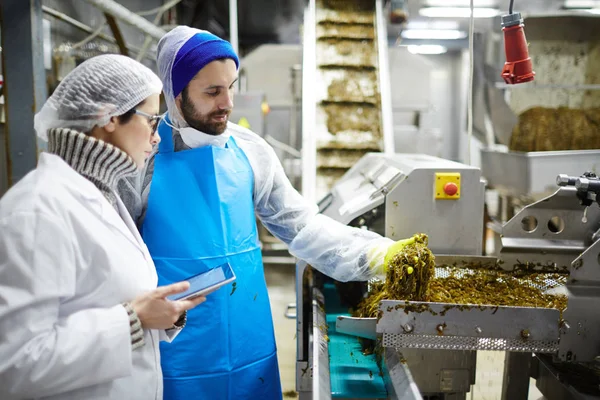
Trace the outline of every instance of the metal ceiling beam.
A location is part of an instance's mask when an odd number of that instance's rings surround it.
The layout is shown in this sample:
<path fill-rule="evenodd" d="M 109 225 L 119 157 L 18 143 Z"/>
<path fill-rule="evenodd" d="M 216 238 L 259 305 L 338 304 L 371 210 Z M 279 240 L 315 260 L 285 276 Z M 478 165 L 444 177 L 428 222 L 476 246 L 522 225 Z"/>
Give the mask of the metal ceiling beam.
<path fill-rule="evenodd" d="M 140 30 L 155 39 L 158 40 L 167 33 L 166 31 L 160 28 L 151 22 L 126 8 L 113 0 L 84 0 L 88 3 L 95 6 L 104 12 L 109 14 L 122 21 Z"/>
<path fill-rule="evenodd" d="M 120 52 L 122 55 L 129 56 L 129 52 L 122 34 L 115 18 L 110 14 L 104 13 L 105 18 L 112 32 L 115 39 Z"/>
<path fill-rule="evenodd" d="M 64 22 L 78 29 L 83 32 L 90 34 L 94 34 L 94 29 L 83 23 L 63 13 L 51 8 L 46 6 L 42 6 L 42 10 L 44 13 Z M 99 33 L 97 37 L 105 41 L 114 44 L 118 44 L 115 38 L 102 33 Z M 141 50 L 137 46 L 127 45 L 128 51 L 133 52 L 139 54 Z M 156 57 L 154 53 L 150 54 L 145 53 L 143 56 L 154 61 Z"/>
<path fill-rule="evenodd" d="M 38 143 L 33 123 L 35 113 L 40 109 L 47 97 L 46 78 L 43 57 L 43 32 L 41 0 L 1 0 L 0 5 L 0 20 L 3 54 L 4 91 L 5 99 L 6 121 L 5 129 L 7 137 L 7 163 L 8 185 L 12 186 L 36 166 L 38 146 L 42 147 L 42 142 Z"/>

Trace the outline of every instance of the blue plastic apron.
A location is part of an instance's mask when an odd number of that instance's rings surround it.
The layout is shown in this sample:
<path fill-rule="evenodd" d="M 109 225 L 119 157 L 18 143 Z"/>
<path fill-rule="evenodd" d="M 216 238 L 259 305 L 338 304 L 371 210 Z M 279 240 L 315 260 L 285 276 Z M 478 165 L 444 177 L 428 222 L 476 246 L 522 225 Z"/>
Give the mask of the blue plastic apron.
<path fill-rule="evenodd" d="M 155 161 L 153 178 L 142 233 L 156 266 L 160 285 L 172 283 L 215 267 L 227 261 L 232 267 L 237 277 L 235 282 L 227 285 L 207 296 L 207 301 L 189 312 L 186 326 L 172 343 L 161 343 L 161 361 L 164 379 L 164 400 L 281 399 L 282 395 L 277 360 L 273 326 L 255 220 L 253 196 L 254 175 L 246 156 L 231 136 L 224 148 L 209 146 L 177 152 L 173 151 L 171 128 L 162 123 L 158 129 L 162 138 Z"/>

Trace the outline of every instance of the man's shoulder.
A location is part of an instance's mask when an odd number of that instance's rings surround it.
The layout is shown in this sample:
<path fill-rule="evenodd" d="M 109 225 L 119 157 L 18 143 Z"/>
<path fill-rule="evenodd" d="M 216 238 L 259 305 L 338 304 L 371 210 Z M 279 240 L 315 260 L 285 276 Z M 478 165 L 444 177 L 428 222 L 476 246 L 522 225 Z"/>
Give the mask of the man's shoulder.
<path fill-rule="evenodd" d="M 257 134 L 249 129 L 246 128 L 231 122 L 228 122 L 227 129 L 230 131 L 234 138 L 239 139 L 258 144 L 264 146 L 268 146 L 267 142 L 261 137 Z"/>

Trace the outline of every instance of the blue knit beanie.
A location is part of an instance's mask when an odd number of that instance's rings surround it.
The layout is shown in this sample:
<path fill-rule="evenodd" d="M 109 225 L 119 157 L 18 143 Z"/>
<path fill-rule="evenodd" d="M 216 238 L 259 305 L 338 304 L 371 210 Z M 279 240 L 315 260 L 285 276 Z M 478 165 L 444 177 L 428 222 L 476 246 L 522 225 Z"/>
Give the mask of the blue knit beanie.
<path fill-rule="evenodd" d="M 202 68 L 211 62 L 220 59 L 228 58 L 233 60 L 236 64 L 236 68 L 239 68 L 239 59 L 230 43 L 207 31 L 200 31 L 189 38 L 176 54 L 172 69 L 171 75 L 173 90 L 173 96 L 176 98 L 187 85 Z"/>

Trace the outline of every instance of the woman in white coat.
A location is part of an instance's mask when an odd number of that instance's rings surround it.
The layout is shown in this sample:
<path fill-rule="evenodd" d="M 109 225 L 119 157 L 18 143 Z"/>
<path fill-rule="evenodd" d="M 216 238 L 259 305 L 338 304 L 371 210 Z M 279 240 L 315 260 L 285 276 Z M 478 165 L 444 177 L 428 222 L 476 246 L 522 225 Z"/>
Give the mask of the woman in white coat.
<path fill-rule="evenodd" d="M 157 288 L 157 277 L 151 257 L 126 209 L 114 190 L 119 179 L 137 171 L 160 139 L 155 131 L 158 120 L 160 80 L 151 70 L 129 58 L 117 55 L 104 55 L 87 60 L 67 75 L 34 119 L 37 135 L 48 141 L 48 152 L 40 154 L 38 167 L 10 189 L 0 201 L 0 399 L 48 398 L 55 399 L 163 399 L 158 341 L 172 339 L 185 323 L 185 312 L 205 299 L 169 301 L 166 296 L 188 290 L 188 282 Z"/>

